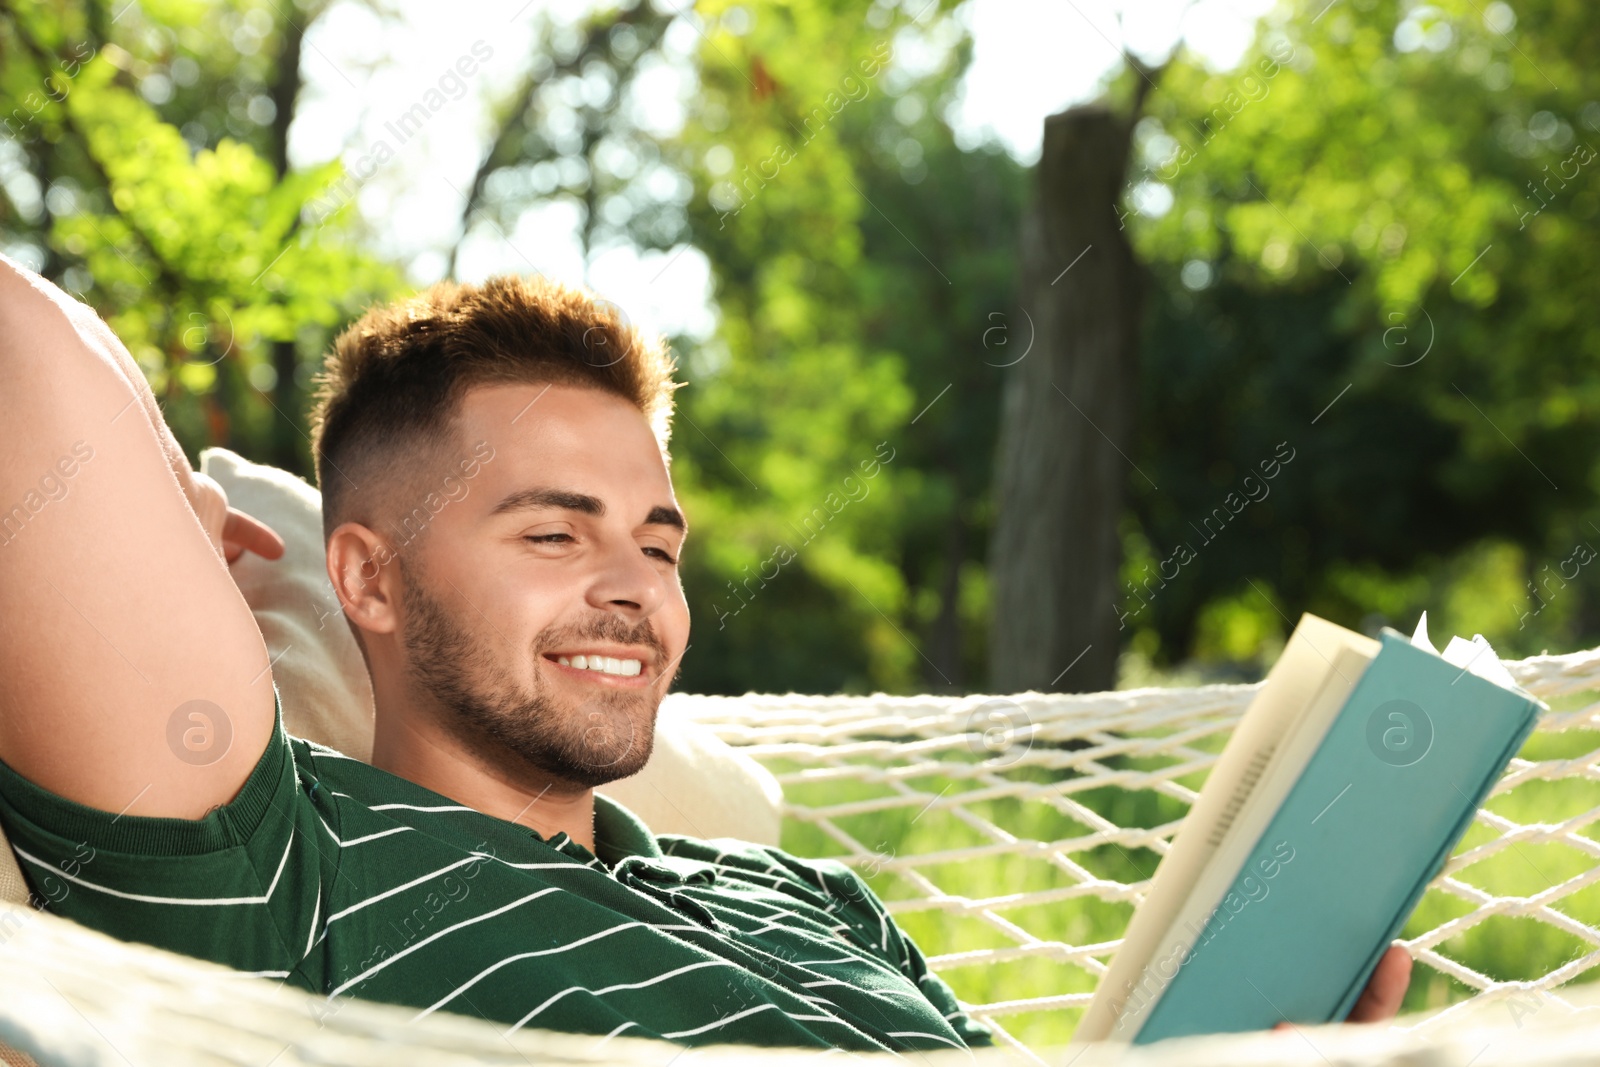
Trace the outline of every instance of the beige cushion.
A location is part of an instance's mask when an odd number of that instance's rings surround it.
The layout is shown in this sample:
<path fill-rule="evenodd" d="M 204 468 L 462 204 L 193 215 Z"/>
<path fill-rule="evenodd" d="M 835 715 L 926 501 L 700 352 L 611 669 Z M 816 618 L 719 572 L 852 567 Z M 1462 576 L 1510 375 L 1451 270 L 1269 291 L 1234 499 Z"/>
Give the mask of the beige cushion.
<path fill-rule="evenodd" d="M 367 761 L 373 744 L 373 693 L 365 665 L 326 575 L 319 492 L 306 482 L 277 468 L 253 463 L 224 448 L 204 450 L 200 469 L 223 485 L 231 504 L 271 525 L 285 539 L 285 557 L 274 562 L 246 552 L 230 569 L 265 638 L 281 700 L 286 731 Z M 727 837 L 769 845 L 779 844 L 782 792 L 773 774 L 685 716 L 680 698 L 668 697 L 661 706 L 652 758 L 641 773 L 598 789 L 642 818 L 653 831 L 708 838 Z M 26 901 L 26 886 L 0 830 L 0 900 Z"/>
<path fill-rule="evenodd" d="M 0 828 L 0 843 L 5 846 L 0 851 L 0 899 L 15 903 L 26 903 L 28 899 L 28 889 L 21 872 L 17 858 L 10 848 L 4 834 L 3 828 Z"/>

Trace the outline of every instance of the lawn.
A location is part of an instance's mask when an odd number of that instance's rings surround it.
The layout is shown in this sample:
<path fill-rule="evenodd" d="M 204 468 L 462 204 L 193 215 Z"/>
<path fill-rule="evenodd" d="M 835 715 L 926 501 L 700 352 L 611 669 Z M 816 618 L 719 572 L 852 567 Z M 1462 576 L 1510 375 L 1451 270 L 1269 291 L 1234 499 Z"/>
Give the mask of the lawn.
<path fill-rule="evenodd" d="M 1010 923 L 1041 941 L 1070 946 L 1100 945 L 1120 937 L 1134 910 L 1130 901 L 1103 898 L 1152 875 L 1159 857 L 1155 850 L 1107 845 L 1041 850 L 1036 854 L 939 855 L 996 844 L 993 836 L 960 815 L 952 803 L 1020 841 L 1069 842 L 1094 828 L 1042 797 L 981 797 L 993 783 L 974 776 L 985 754 L 957 745 L 911 762 L 885 764 L 881 753 L 862 753 L 839 769 L 787 759 L 765 760 L 777 774 L 806 773 L 806 780 L 785 782 L 787 800 L 813 810 L 882 799 L 881 810 L 831 816 L 833 823 L 876 855 L 854 865 L 886 902 L 925 900 L 933 891 L 968 900 L 990 900 L 1016 894 L 1059 889 L 1058 898 L 1042 904 L 997 903 L 962 914 L 928 907 L 896 912 L 896 919 L 929 957 L 1016 946 L 1023 940 L 1005 929 Z M 1438 944 L 1437 951 L 1473 971 L 1499 981 L 1537 979 L 1595 950 L 1596 946 L 1550 920 L 1600 928 L 1599 881 L 1558 893 L 1522 914 L 1490 916 Z M 1584 841 L 1596 841 L 1593 857 L 1567 843 L 1517 843 L 1454 873 L 1456 880 L 1496 897 L 1534 897 L 1600 866 L 1593 822 L 1572 831 Z M 1095 979 L 1085 967 L 1048 950 L 991 964 L 940 964 L 937 969 L 964 1002 L 978 1004 L 1093 991 Z M 1184 802 L 1148 789 L 1084 788 L 1082 773 L 1070 768 L 1013 764 L 997 772 L 1006 782 L 1044 785 L 1121 827 L 1160 827 L 1183 817 Z M 1531 781 L 1488 802 L 1488 811 L 1521 825 L 1557 823 L 1581 814 L 1600 815 L 1600 782 L 1578 775 L 1555 781 Z M 1054 1007 L 1002 1015 L 999 1022 L 1031 1048 L 1057 1047 L 1070 1039 L 1083 1009 Z M 1433 1009 L 1472 996 L 1472 987 L 1431 967 L 1418 964 L 1402 1011 Z M 1553 761 L 1600 755 L 1600 732 L 1589 730 L 1534 734 L 1519 755 L 1526 760 Z M 1450 892 L 1431 887 L 1402 932 L 1408 940 L 1474 911 L 1475 905 Z M 844 857 L 848 850 L 816 823 L 790 817 L 785 824 L 782 846 L 796 855 Z M 1168 757 L 1112 757 L 1102 761 L 1108 768 L 1153 770 L 1172 765 Z M 1480 819 L 1469 829 L 1457 855 L 1501 836 Z M 935 801 L 909 803 L 882 771 L 919 775 L 893 779 Z M 1228 735 L 1220 731 L 1190 743 L 1198 750 L 1219 752 Z M 1506 1009 L 1525 1016 L 1542 1002 L 1530 994 Z M 909 857 L 928 857 L 911 873 L 893 866 Z M 1175 779 L 1198 791 L 1206 771 Z M 1585 704 L 1581 694 L 1552 705 L 1568 711 Z M 1600 974 L 1587 969 L 1570 980 L 1587 982 Z"/>

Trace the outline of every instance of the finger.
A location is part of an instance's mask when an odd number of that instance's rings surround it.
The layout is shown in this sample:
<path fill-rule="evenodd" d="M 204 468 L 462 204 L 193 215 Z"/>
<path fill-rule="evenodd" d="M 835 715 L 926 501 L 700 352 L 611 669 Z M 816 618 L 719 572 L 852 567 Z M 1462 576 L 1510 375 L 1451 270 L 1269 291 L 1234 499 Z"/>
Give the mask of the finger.
<path fill-rule="evenodd" d="M 281 537 L 267 525 L 237 509 L 230 507 L 223 527 L 222 538 L 228 549 L 226 555 L 230 563 L 246 550 L 253 551 L 267 559 L 274 560 L 283 557 L 285 545 Z"/>
<path fill-rule="evenodd" d="M 1409 985 L 1412 963 L 1409 953 L 1402 946 L 1392 945 L 1381 958 L 1366 988 L 1347 1018 L 1348 1022 L 1376 1022 L 1386 1020 L 1396 1015 Z"/>

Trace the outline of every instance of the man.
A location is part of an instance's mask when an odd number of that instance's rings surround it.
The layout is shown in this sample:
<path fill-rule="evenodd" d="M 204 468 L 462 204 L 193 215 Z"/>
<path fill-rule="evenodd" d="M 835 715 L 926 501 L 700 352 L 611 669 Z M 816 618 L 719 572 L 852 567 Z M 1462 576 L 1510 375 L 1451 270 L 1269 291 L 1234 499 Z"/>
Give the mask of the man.
<path fill-rule="evenodd" d="M 650 754 L 655 716 L 688 643 L 689 614 L 677 572 L 687 530 L 666 466 L 674 365 L 665 350 L 584 294 L 539 280 L 499 278 L 480 287 L 445 284 L 365 316 L 341 336 L 320 380 L 313 425 L 330 578 L 370 670 L 377 707 L 371 765 L 285 735 L 264 642 L 224 563 L 247 549 L 276 559 L 282 542 L 188 466 L 136 365 L 105 325 L 46 281 L 0 261 L 0 506 L 28 501 L 0 552 L 0 741 L 0 815 L 36 892 L 51 910 L 126 939 L 156 943 L 335 998 L 355 996 L 529 1027 L 681 1041 L 906 1050 L 991 1044 L 860 879 L 837 861 L 800 860 L 772 847 L 653 834 L 593 787 L 638 772 Z M 1355 1018 L 1393 1015 L 1403 988 L 1386 959 Z M 41 478 L 64 488 L 35 509 Z"/>

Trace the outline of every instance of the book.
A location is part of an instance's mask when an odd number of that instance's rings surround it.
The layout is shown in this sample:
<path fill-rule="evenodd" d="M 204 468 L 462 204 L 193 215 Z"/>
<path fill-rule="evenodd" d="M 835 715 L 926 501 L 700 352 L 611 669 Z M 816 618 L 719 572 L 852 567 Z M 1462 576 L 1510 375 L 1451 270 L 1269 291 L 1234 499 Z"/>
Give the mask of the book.
<path fill-rule="evenodd" d="M 1374 639 L 1306 614 L 1246 710 L 1160 864 L 1073 1039 L 1141 1044 L 1172 1037 L 1270 1028 L 1281 1020 L 1311 1024 L 1345 1019 L 1386 950 L 1462 837 L 1482 803 L 1548 707 L 1518 686 L 1483 637 L 1453 639 L 1441 655 L 1428 639 L 1425 613 L 1411 639 L 1387 627 Z"/>

